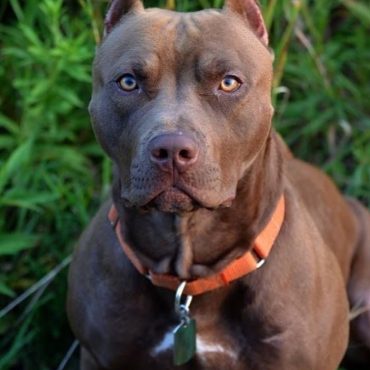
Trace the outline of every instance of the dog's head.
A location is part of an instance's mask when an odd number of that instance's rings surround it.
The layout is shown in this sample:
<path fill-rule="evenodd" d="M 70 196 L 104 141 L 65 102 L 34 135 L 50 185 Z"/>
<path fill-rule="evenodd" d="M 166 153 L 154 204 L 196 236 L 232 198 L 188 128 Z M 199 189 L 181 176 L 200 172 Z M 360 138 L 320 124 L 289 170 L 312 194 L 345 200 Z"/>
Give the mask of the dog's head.
<path fill-rule="evenodd" d="M 94 65 L 94 83 L 90 111 L 96 136 L 104 149 L 116 164 L 120 178 L 121 198 L 125 206 L 140 207 L 154 207 L 163 211 L 178 212 L 189 211 L 197 207 L 215 208 L 229 204 L 235 196 L 238 183 L 263 147 L 269 135 L 273 111 L 270 97 L 272 74 L 272 56 L 269 51 L 267 33 L 259 8 L 254 0 L 228 0 L 223 10 L 208 10 L 191 13 L 181 13 L 157 9 L 144 9 L 140 0 L 113 0 L 106 18 L 105 38 L 98 50 Z"/>

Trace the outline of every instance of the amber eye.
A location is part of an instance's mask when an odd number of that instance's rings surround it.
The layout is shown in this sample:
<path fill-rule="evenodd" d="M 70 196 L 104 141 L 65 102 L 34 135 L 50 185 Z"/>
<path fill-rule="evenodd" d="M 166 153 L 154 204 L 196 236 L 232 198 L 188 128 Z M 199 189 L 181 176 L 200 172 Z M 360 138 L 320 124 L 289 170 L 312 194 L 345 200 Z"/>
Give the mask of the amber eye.
<path fill-rule="evenodd" d="M 221 82 L 219 86 L 219 90 L 229 93 L 236 91 L 241 85 L 241 84 L 240 80 L 233 76 L 225 76 Z"/>
<path fill-rule="evenodd" d="M 129 74 L 124 74 L 124 75 L 120 77 L 117 81 L 119 86 L 123 91 L 130 92 L 138 88 L 138 85 L 136 79 L 133 75 Z"/>

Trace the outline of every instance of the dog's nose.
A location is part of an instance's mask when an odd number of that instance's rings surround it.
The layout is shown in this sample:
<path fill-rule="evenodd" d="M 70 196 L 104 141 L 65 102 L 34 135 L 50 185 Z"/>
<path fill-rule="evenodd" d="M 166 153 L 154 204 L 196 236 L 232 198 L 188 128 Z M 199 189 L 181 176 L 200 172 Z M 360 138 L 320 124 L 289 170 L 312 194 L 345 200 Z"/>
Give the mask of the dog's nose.
<path fill-rule="evenodd" d="M 151 161 L 157 165 L 162 170 L 168 172 L 172 172 L 174 167 L 180 172 L 185 172 L 198 160 L 199 149 L 193 138 L 181 133 L 174 133 L 172 134 L 162 134 L 152 139 L 149 144 L 150 157 Z"/>

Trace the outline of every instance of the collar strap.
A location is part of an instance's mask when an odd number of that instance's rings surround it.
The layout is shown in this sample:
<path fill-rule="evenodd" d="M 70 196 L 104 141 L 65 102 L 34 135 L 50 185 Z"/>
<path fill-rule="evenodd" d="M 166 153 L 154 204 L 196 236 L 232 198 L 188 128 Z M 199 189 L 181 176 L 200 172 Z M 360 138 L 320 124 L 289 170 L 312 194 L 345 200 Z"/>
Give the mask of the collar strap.
<path fill-rule="evenodd" d="M 188 281 L 184 290 L 184 294 L 193 296 L 207 292 L 229 284 L 231 282 L 248 274 L 262 266 L 269 254 L 283 224 L 285 212 L 285 200 L 283 194 L 279 200 L 275 210 L 269 222 L 256 238 L 254 242 L 253 247 L 240 257 L 233 261 L 221 271 L 213 275 L 206 277 Z M 108 218 L 114 229 L 121 247 L 128 258 L 138 271 L 142 274 L 148 276 L 154 285 L 169 289 L 176 291 L 182 280 L 173 275 L 161 274 L 157 274 L 149 270 L 144 266 L 131 248 L 125 241 L 121 231 L 121 225 L 117 211 L 113 203 L 108 214 Z"/>

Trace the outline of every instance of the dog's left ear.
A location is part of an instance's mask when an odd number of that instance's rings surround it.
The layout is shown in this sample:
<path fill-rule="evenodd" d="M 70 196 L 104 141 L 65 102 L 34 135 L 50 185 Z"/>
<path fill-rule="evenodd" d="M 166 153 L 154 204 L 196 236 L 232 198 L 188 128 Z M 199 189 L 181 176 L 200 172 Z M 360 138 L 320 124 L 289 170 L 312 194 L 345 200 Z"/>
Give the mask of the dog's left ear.
<path fill-rule="evenodd" d="M 225 0 L 225 8 L 237 13 L 247 20 L 249 25 L 258 38 L 262 41 L 265 46 L 268 46 L 268 35 L 259 4 L 256 0 Z"/>
<path fill-rule="evenodd" d="M 122 16 L 130 12 L 140 11 L 144 9 L 143 4 L 141 0 L 112 0 L 105 18 L 104 24 L 105 26 L 104 31 L 104 35 L 109 34 L 115 25 L 121 20 Z"/>

